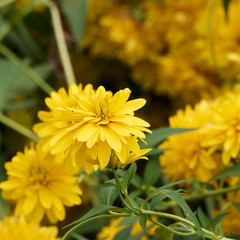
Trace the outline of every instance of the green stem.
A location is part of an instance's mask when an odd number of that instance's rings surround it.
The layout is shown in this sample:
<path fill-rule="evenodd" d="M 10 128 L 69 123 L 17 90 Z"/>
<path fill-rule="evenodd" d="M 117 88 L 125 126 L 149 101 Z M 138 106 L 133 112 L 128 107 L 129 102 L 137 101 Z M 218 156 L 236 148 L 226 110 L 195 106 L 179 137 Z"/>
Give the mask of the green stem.
<path fill-rule="evenodd" d="M 52 18 L 53 27 L 60 56 L 66 78 L 68 85 L 72 83 L 76 85 L 76 81 L 69 54 L 67 47 L 67 46 L 64 35 L 64 31 L 62 25 L 59 11 L 56 5 L 53 1 L 46 0 L 42 0 L 42 2 L 48 6 L 50 10 Z"/>
<path fill-rule="evenodd" d="M 4 45 L 0 44 L 0 53 L 1 53 L 10 60 L 17 65 L 21 67 L 24 73 L 43 90 L 44 90 L 49 96 L 50 92 L 54 91 L 54 90 L 51 86 L 47 84 L 45 80 L 40 77 L 37 73 L 28 66 L 24 64 L 23 63 L 22 61 L 16 54 L 6 47 Z"/>
<path fill-rule="evenodd" d="M 208 19 L 208 28 L 210 40 L 210 50 L 213 63 L 215 69 L 220 78 L 225 82 L 232 85 L 233 83 L 223 72 L 221 68 L 219 66 L 217 62 L 215 50 L 215 46 L 214 33 L 212 21 L 214 11 L 215 3 L 216 5 L 216 0 L 212 0 L 210 4 Z"/>
<path fill-rule="evenodd" d="M 153 220 L 155 219 L 150 218 L 149 220 L 153 223 L 169 231 L 170 231 L 175 234 L 181 236 L 191 236 L 199 234 L 196 232 L 186 232 L 188 233 L 184 232 L 180 232 L 173 229 L 164 225 L 165 224 L 161 224 L 160 222 Z"/>
<path fill-rule="evenodd" d="M 67 232 L 65 234 L 62 238 L 62 240 L 66 240 L 73 232 L 82 226 L 93 221 L 100 219 L 108 218 L 112 218 L 116 217 L 116 215 L 106 214 L 107 215 L 102 215 L 94 217 L 93 217 L 82 222 L 78 224 L 72 228 Z M 117 217 L 130 217 L 130 215 L 126 214 L 118 214 Z"/>
<path fill-rule="evenodd" d="M 16 23 L 22 19 L 31 12 L 35 5 L 38 0 L 34 0 L 24 6 L 21 10 L 17 11 L 11 19 L 7 21 L 6 22 L 0 29 L 0 43 L 3 39 L 8 33 Z"/>
<path fill-rule="evenodd" d="M 0 4 L 0 8 L 6 7 L 6 6 L 11 4 L 17 1 L 18 0 L 1 0 Z"/>
<path fill-rule="evenodd" d="M 28 138 L 32 139 L 34 141 L 38 142 L 40 140 L 37 136 L 36 134 L 35 134 L 30 130 L 26 128 L 18 123 L 7 117 L 0 112 L 0 122 L 16 131 L 25 136 Z"/>
<path fill-rule="evenodd" d="M 181 222 L 186 224 L 194 228 L 195 229 L 196 227 L 192 222 L 184 218 L 171 214 L 162 212 L 158 212 L 142 209 L 141 212 L 142 214 L 152 216 L 157 216 L 163 218 L 165 218 Z M 208 235 L 209 236 L 211 236 L 211 239 L 216 239 L 216 238 L 215 234 L 203 228 L 202 227 L 202 231 Z"/>

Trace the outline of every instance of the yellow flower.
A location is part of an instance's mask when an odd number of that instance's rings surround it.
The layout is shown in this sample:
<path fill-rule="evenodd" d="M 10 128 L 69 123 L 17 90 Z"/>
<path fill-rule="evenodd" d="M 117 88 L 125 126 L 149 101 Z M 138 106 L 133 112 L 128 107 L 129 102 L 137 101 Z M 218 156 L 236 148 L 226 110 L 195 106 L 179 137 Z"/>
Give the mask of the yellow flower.
<path fill-rule="evenodd" d="M 214 175 L 219 171 L 219 160 L 217 156 L 213 156 L 212 152 L 202 146 L 202 140 L 205 136 L 198 130 L 188 132 L 171 136 L 164 142 L 159 146 L 160 148 L 167 149 L 161 157 L 160 155 L 160 161 L 164 171 L 170 179 L 174 181 L 192 178 L 194 176 L 198 177 L 198 181 L 207 181 Z M 206 101 L 202 101 L 194 107 L 194 109 L 189 106 L 186 107 L 185 111 L 181 110 L 178 111 L 177 114 L 169 119 L 170 127 L 197 128 L 203 127 L 207 123 L 211 120 L 211 110 L 209 105 Z"/>
<path fill-rule="evenodd" d="M 89 165 L 99 165 L 103 168 L 107 166 L 112 154 L 120 154 L 123 149 L 130 146 L 128 141 L 132 140 L 131 136 L 135 136 L 139 139 L 145 138 L 143 131 L 152 132 L 146 128 L 150 125 L 143 120 L 134 116 L 134 111 L 142 107 L 147 102 L 143 99 L 138 99 L 127 101 L 131 92 L 128 88 L 119 91 L 113 95 L 112 92 L 106 90 L 101 86 L 95 91 L 89 83 L 83 90 L 81 85 L 77 86 L 72 84 L 69 88 L 69 94 L 62 88 L 57 92 L 51 92 L 51 98 L 46 98 L 46 105 L 50 108 L 50 112 L 42 111 L 39 112 L 39 118 L 44 122 L 35 125 L 34 130 L 42 139 L 40 145 L 44 151 L 51 151 L 52 154 L 62 153 L 71 155 L 73 164 L 82 165 L 88 173 L 93 170 L 88 168 Z M 119 159 L 124 165 L 127 159 L 119 157 Z M 84 167 L 84 162 L 90 164 Z"/>
<path fill-rule="evenodd" d="M 127 225 L 120 225 L 123 219 L 122 217 L 120 218 L 112 219 L 109 225 L 104 227 L 103 227 L 102 231 L 97 234 L 97 238 L 101 240 L 101 239 L 108 240 L 114 240 L 117 234 L 121 231 L 127 227 Z M 140 238 L 140 240 L 146 240 L 150 239 L 150 237 L 154 236 L 154 231 L 158 227 L 148 220 L 146 225 L 147 227 L 147 231 L 145 235 Z M 135 236 L 139 234 L 143 231 L 139 223 L 139 220 L 137 220 L 132 226 L 130 233 L 131 236 Z"/>
<path fill-rule="evenodd" d="M 222 151 L 222 160 L 225 165 L 229 165 L 231 158 L 236 158 L 239 156 L 240 146 L 240 97 L 238 93 L 229 92 L 218 98 L 215 101 L 214 107 L 212 109 L 213 115 L 212 113 L 212 118 L 209 122 L 208 126 L 201 130 L 206 136 L 202 143 L 206 147 L 210 147 L 213 149 Z"/>
<path fill-rule="evenodd" d="M 123 146 L 122 151 L 117 153 L 116 151 L 114 156 L 113 154 L 112 157 L 112 162 L 115 167 L 117 166 L 119 168 L 122 166 L 124 161 L 124 164 L 129 164 L 137 160 L 142 159 L 148 160 L 149 159 L 145 156 L 144 155 L 150 151 L 152 150 L 150 149 L 143 149 L 141 150 L 137 142 L 137 138 L 134 136 L 130 136 L 128 139 L 128 145 Z"/>
<path fill-rule="evenodd" d="M 57 236 L 58 231 L 56 227 L 40 227 L 39 225 L 32 223 L 26 223 L 24 218 L 23 216 L 19 217 L 15 217 L 13 216 L 11 217 L 5 217 L 0 223 L 0 239 L 3 240 L 61 240 Z"/>
<path fill-rule="evenodd" d="M 103 227 L 103 229 L 97 234 L 97 238 L 99 239 L 110 240 L 114 240 L 114 238 L 119 232 L 125 228 L 127 227 L 123 225 L 124 226 L 118 226 L 118 225 L 122 220 L 124 218 L 114 218 L 116 219 L 112 219 L 109 226 Z"/>
<path fill-rule="evenodd" d="M 13 157 L 11 162 L 7 162 L 5 165 L 7 172 L 8 180 L 1 183 L 0 187 L 2 190 L 2 196 L 7 199 L 11 199 L 16 201 L 15 215 L 19 215 L 22 214 L 26 216 L 26 221 L 32 221 L 36 223 L 40 222 L 45 214 L 46 214 L 50 221 L 54 223 L 58 220 L 63 220 L 65 217 L 65 210 L 64 206 L 73 206 L 81 203 L 81 200 L 79 196 L 82 192 L 76 183 L 77 178 L 74 176 L 75 170 L 70 169 L 64 165 L 66 164 L 54 162 L 53 156 L 34 149 L 33 145 L 31 148 L 25 148 L 24 153 L 18 152 L 16 156 Z"/>

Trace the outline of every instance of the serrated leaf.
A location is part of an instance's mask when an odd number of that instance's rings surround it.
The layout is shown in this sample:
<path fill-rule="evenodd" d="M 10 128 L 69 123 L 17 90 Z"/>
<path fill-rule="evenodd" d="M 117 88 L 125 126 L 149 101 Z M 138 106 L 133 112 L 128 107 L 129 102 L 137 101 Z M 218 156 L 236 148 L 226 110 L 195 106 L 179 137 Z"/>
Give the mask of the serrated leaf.
<path fill-rule="evenodd" d="M 203 227 L 207 229 L 209 229 L 211 225 L 211 223 L 209 219 L 203 211 L 201 207 L 198 207 L 197 211 L 197 215 L 200 222 L 202 226 Z"/>
<path fill-rule="evenodd" d="M 157 146 L 168 137 L 175 134 L 178 134 L 194 130 L 196 130 L 196 128 L 175 128 L 163 127 L 165 128 L 160 128 L 152 130 L 152 134 L 147 134 L 146 137 L 145 141 L 146 141 L 148 145 L 146 146 L 143 142 L 139 141 L 139 145 L 141 149 L 146 148 L 153 148 Z"/>
<path fill-rule="evenodd" d="M 140 216 L 139 223 L 143 230 L 144 231 L 146 232 L 147 230 L 147 225 L 146 227 L 147 223 L 147 218 L 148 220 L 147 216 L 142 216 L 141 218 Z"/>
<path fill-rule="evenodd" d="M 158 227 L 155 231 L 156 237 L 160 240 L 172 240 L 173 238 L 173 233 L 170 231 L 162 227 Z"/>
<path fill-rule="evenodd" d="M 150 185 L 154 185 L 157 181 L 159 178 L 161 173 L 161 169 L 160 164 L 158 159 L 150 159 L 149 162 L 148 160 L 144 169 L 144 171 L 143 178 L 146 184 Z"/>
<path fill-rule="evenodd" d="M 212 178 L 211 180 L 216 180 L 221 179 L 227 177 L 233 176 L 234 177 L 239 177 L 240 175 L 240 163 L 237 164 L 230 168 L 225 169 L 213 177 Z"/>
<path fill-rule="evenodd" d="M 133 162 L 128 169 L 124 174 L 122 178 L 122 185 L 125 190 L 127 190 L 127 189 L 129 185 L 137 170 L 137 166 L 135 162 Z"/>
<path fill-rule="evenodd" d="M 187 215 L 189 220 L 196 226 L 197 230 L 202 237 L 204 238 L 204 236 L 203 232 L 201 228 L 201 226 L 198 220 L 186 202 L 182 197 L 180 194 L 175 191 L 169 190 L 171 189 L 167 189 L 165 190 L 164 190 L 166 195 L 171 199 L 177 203 L 183 210 L 185 214 L 186 215 Z"/>
<path fill-rule="evenodd" d="M 80 43 L 84 35 L 85 27 L 86 23 L 87 7 L 87 0 L 61 0 L 61 7 L 65 15 L 70 27 L 71 31 L 73 34 L 76 40 L 80 47 Z"/>

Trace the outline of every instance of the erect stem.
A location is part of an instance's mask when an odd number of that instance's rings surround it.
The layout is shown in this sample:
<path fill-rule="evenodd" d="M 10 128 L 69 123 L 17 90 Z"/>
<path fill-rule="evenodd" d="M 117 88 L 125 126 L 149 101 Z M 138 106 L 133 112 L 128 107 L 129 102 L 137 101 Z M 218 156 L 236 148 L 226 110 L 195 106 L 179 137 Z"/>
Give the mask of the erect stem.
<path fill-rule="evenodd" d="M 7 126 L 18 132 L 23 135 L 37 142 L 39 141 L 39 139 L 36 134 L 35 134 L 30 130 L 26 128 L 18 123 L 7 117 L 0 112 L 0 122 L 1 122 Z"/>
<path fill-rule="evenodd" d="M 43 3 L 49 7 L 52 18 L 52 22 L 56 40 L 63 68 L 68 85 L 72 83 L 76 85 L 76 81 L 68 50 L 64 35 L 64 31 L 62 25 L 59 11 L 56 5 L 53 1 L 46 0 L 42 0 Z"/>

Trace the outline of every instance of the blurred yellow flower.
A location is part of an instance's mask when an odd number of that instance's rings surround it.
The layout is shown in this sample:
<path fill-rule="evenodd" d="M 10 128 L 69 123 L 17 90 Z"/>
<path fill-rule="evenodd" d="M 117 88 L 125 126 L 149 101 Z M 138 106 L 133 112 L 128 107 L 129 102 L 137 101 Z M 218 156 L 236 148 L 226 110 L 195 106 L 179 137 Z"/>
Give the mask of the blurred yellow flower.
<path fill-rule="evenodd" d="M 61 240 L 57 236 L 58 231 L 56 227 L 52 226 L 53 227 L 40 227 L 39 225 L 32 223 L 26 223 L 24 218 L 23 216 L 19 217 L 11 216 L 13 217 L 5 217 L 0 223 L 0 239 L 3 240 Z"/>
<path fill-rule="evenodd" d="M 120 225 L 123 219 L 122 217 L 120 218 L 112 219 L 109 225 L 104 227 L 103 228 L 97 235 L 97 239 L 103 240 L 101 239 L 108 240 L 113 240 L 115 239 L 117 234 L 121 231 L 127 227 L 127 225 Z M 148 220 L 146 225 L 147 227 L 147 231 L 145 235 L 143 236 L 141 236 L 140 240 L 148 240 L 155 235 L 154 231 L 158 226 L 153 224 L 153 223 Z M 135 236 L 139 234 L 143 231 L 142 228 L 139 223 L 139 220 L 137 220 L 132 226 L 130 233 L 131 236 Z"/>
<path fill-rule="evenodd" d="M 163 168 L 163 172 L 165 172 L 169 178 L 173 181 L 192 178 L 193 176 L 197 177 L 199 181 L 207 181 L 214 175 L 219 171 L 219 157 L 212 155 L 212 152 L 202 146 L 202 140 L 204 136 L 198 129 L 196 130 L 171 136 L 164 142 L 159 146 L 160 148 L 167 149 L 160 157 L 160 161 Z M 211 110 L 210 105 L 207 101 L 202 101 L 193 108 L 189 106 L 185 107 L 185 111 L 179 110 L 175 116 L 170 117 L 169 121 L 170 127 L 193 128 L 198 128 L 202 127 L 206 124 L 211 120 Z"/>
<path fill-rule="evenodd" d="M 40 144 L 43 151 L 51 151 L 52 154 L 67 152 L 71 155 L 73 162 L 83 166 L 88 173 L 92 171 L 86 166 L 84 166 L 83 161 L 87 162 L 92 165 L 100 165 L 103 169 L 109 163 L 112 153 L 119 155 L 119 159 L 124 165 L 128 159 L 121 157 L 121 151 L 127 147 L 131 149 L 131 145 L 129 143 L 133 140 L 130 136 L 135 136 L 139 139 L 145 138 L 143 131 L 152 132 L 145 127 L 150 127 L 147 122 L 134 116 L 134 111 L 142 107 L 147 101 L 143 99 L 138 99 L 127 101 L 131 92 L 128 88 L 119 91 L 113 95 L 112 92 L 106 90 L 101 86 L 95 91 L 89 83 L 84 89 L 79 85 L 71 85 L 69 89 L 69 96 L 62 87 L 58 92 L 51 92 L 51 98 L 46 98 L 46 103 L 50 109 L 50 112 L 42 111 L 39 112 L 39 118 L 44 122 L 35 125 L 34 130 L 42 139 Z"/>
<path fill-rule="evenodd" d="M 216 99 L 214 105 L 212 109 L 212 118 L 209 122 L 208 126 L 201 130 L 205 134 L 205 138 L 202 142 L 203 146 L 211 148 L 215 150 L 222 150 L 222 160 L 225 165 L 229 165 L 231 158 L 236 158 L 239 156 L 240 146 L 240 97 L 238 93 L 228 92 L 222 96 Z"/>
<path fill-rule="evenodd" d="M 8 179 L 0 184 L 0 188 L 2 189 L 2 196 L 7 199 L 15 200 L 16 202 L 15 215 L 25 215 L 27 221 L 32 222 L 39 223 L 46 214 L 50 221 L 54 223 L 54 222 L 65 219 L 65 210 L 64 206 L 71 206 L 80 204 L 81 200 L 79 196 L 83 193 L 76 183 L 77 178 L 74 175 L 77 170 L 70 169 L 65 166 L 64 163 L 58 163 L 54 160 L 52 155 L 37 150 L 36 151 L 32 145 L 30 148 L 25 148 L 24 153 L 18 152 L 17 155 L 12 158 L 11 162 L 8 162 L 4 165 L 7 171 Z"/>

